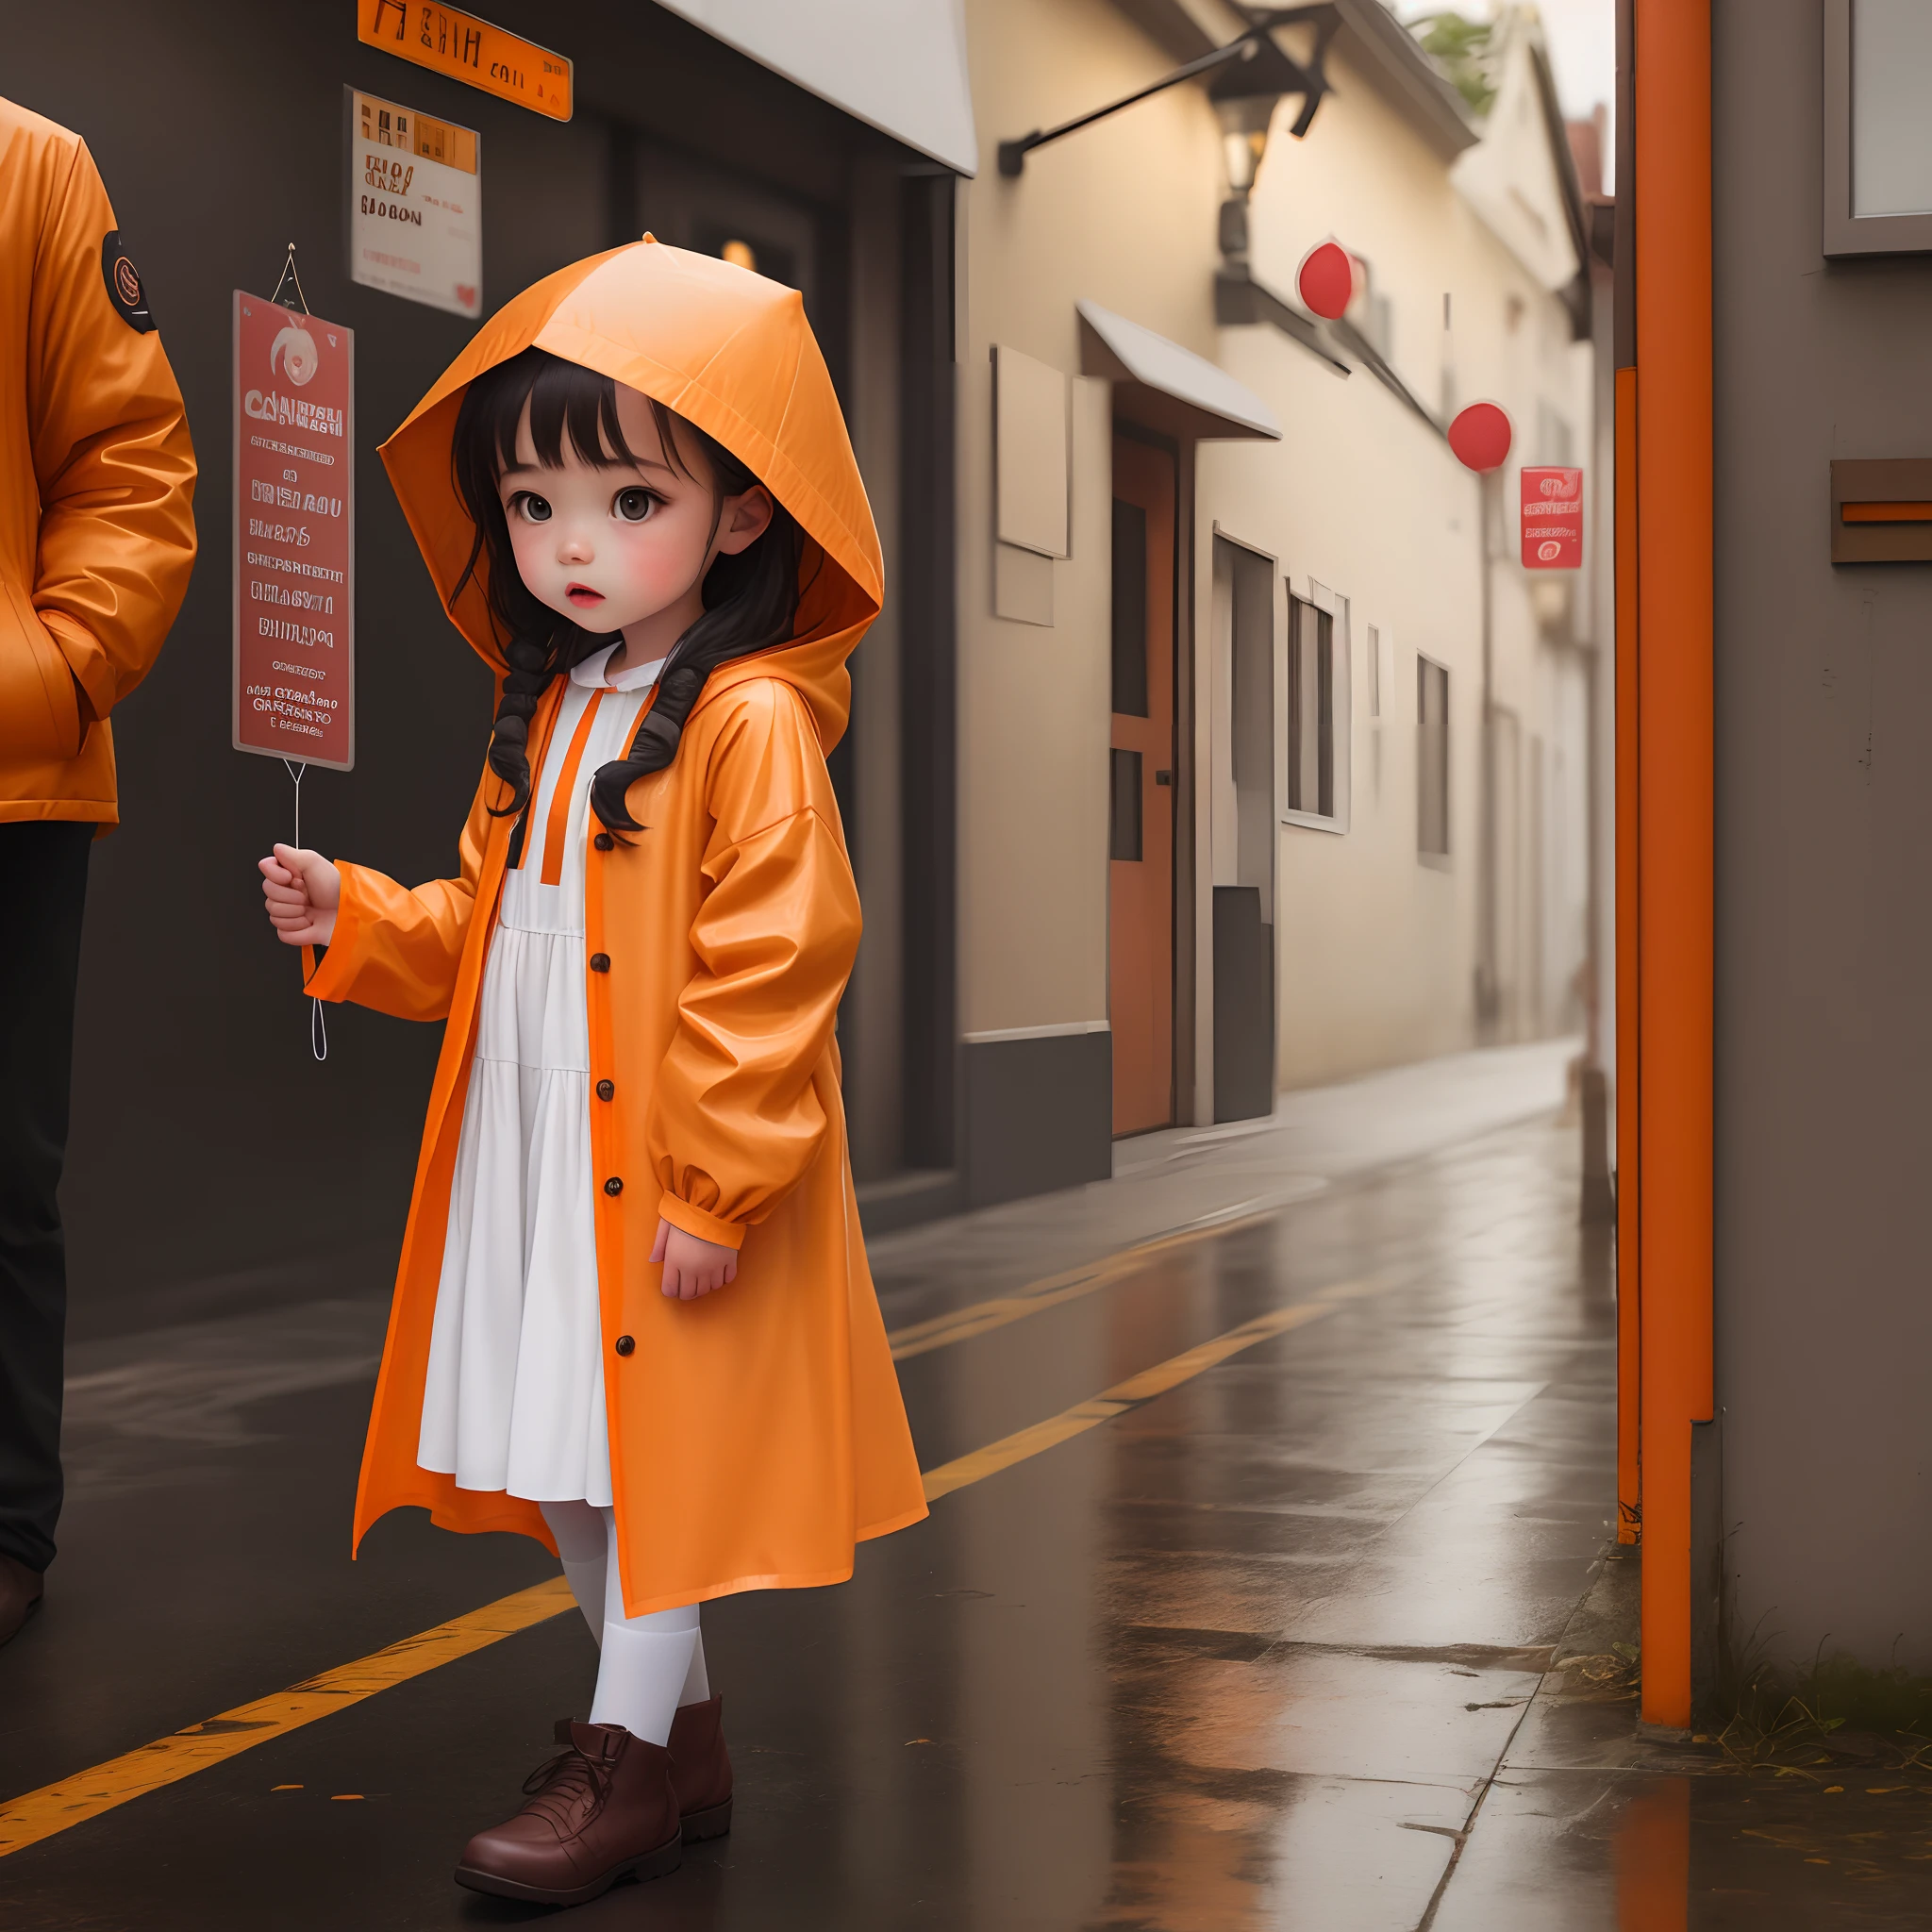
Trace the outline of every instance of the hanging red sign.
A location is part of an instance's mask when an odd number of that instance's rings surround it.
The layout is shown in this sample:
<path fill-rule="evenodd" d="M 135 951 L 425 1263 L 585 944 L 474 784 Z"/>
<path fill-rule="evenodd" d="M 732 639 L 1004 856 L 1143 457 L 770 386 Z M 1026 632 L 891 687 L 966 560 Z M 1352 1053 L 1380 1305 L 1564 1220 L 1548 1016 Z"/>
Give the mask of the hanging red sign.
<path fill-rule="evenodd" d="M 345 327 L 239 291 L 234 293 L 234 536 L 233 744 L 234 748 L 345 771 L 354 766 L 353 487 L 353 333 Z"/>
<path fill-rule="evenodd" d="M 1580 468 L 1525 467 L 1521 472 L 1522 566 L 1531 570 L 1579 569 L 1583 558 L 1584 473 Z"/>

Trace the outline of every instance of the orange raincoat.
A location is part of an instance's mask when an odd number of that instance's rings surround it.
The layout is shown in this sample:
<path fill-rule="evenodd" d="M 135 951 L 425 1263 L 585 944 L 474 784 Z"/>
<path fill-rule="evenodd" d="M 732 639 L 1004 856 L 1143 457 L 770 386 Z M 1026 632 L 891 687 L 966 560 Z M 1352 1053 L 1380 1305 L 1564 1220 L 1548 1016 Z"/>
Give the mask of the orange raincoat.
<path fill-rule="evenodd" d="M 880 607 L 881 565 L 875 532 L 832 386 L 796 293 L 740 269 L 648 240 L 563 270 L 525 292 L 486 325 L 381 452 L 450 617 L 501 678 L 505 670 L 477 583 L 452 601 L 474 535 L 451 484 L 450 446 L 462 391 L 472 378 L 534 344 L 658 398 L 751 466 L 808 533 L 794 639 L 712 673 L 669 767 L 632 785 L 626 802 L 644 831 L 587 858 L 585 951 L 610 963 L 585 977 L 592 1077 L 612 1091 L 590 1105 L 611 1472 L 625 1613 L 633 1616 L 748 1589 L 833 1584 L 851 1575 L 854 1544 L 924 1517 L 923 1488 L 862 1242 L 850 1173 L 833 1024 L 859 935 L 859 908 L 824 757 L 843 732 L 851 695 L 845 659 Z M 424 1388 L 480 990 L 513 821 L 489 815 L 508 789 L 487 769 L 460 841 L 460 875 L 408 891 L 366 868 L 344 864 L 336 931 L 308 991 L 406 1018 L 446 1020 L 358 1494 L 355 1538 L 391 1507 L 418 1504 L 453 1530 L 520 1530 L 554 1548 L 536 1503 L 462 1489 L 416 1464 Z M 665 1299 L 648 1257 L 659 1215 L 695 1236 L 741 1248 L 737 1281 L 694 1303 Z M 530 724 L 533 770 L 562 695 L 558 678 Z"/>
<path fill-rule="evenodd" d="M 192 505 L 197 471 L 180 393 L 93 160 L 79 137 L 6 100 L 0 100 L 0 822 L 66 819 L 110 826 L 120 818 L 110 712 L 147 675 L 180 608 L 197 547 Z"/>

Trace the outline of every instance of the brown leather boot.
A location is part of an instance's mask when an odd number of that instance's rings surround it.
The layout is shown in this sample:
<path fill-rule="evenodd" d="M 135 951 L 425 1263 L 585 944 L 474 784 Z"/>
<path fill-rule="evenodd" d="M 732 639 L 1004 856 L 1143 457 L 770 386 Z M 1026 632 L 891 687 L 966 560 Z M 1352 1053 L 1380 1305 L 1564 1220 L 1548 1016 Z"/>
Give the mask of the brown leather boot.
<path fill-rule="evenodd" d="M 11 1557 L 0 1555 L 0 1644 L 4 1644 L 16 1635 L 30 1615 L 41 1607 L 43 1594 L 42 1575 Z"/>
<path fill-rule="evenodd" d="M 679 1807 L 683 1840 L 691 1842 L 723 1835 L 730 1830 L 732 1810 L 732 1768 L 722 1733 L 722 1698 L 721 1694 L 707 1701 L 680 1707 L 675 1713 L 668 1743 L 672 1763 L 672 1780 Z"/>
<path fill-rule="evenodd" d="M 620 1725 L 559 1720 L 555 1730 L 561 1751 L 525 1781 L 530 1800 L 509 1820 L 471 1839 L 455 1874 L 457 1882 L 472 1890 L 538 1903 L 573 1906 L 599 1896 L 621 1877 L 654 1878 L 676 1869 L 682 1857 L 678 1816 L 668 1751 L 637 1738 Z"/>

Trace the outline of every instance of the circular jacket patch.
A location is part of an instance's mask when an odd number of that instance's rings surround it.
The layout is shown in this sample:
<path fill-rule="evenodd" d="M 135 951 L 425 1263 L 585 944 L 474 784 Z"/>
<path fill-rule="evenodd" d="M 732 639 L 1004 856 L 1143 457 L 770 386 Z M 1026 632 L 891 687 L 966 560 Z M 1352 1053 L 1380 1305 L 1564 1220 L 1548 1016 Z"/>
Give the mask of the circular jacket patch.
<path fill-rule="evenodd" d="M 151 332 L 158 326 L 150 309 L 142 277 L 124 243 L 119 229 L 108 231 L 104 237 L 101 254 L 102 272 L 108 296 L 118 313 L 136 332 Z"/>

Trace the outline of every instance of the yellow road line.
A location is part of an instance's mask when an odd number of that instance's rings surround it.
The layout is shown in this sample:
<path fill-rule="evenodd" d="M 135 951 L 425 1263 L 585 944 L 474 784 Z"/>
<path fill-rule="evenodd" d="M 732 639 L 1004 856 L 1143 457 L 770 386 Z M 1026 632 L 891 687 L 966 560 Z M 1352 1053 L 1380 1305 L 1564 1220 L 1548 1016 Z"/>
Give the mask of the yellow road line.
<path fill-rule="evenodd" d="M 575 1607 L 566 1581 L 557 1576 L 295 1686 L 167 1736 L 90 1770 L 0 1805 L 0 1858 L 59 1832 L 521 1631 Z M 1377 1290 L 1386 1284 L 1374 1279 L 1327 1288 L 1324 1298 L 1277 1308 L 1141 1373 L 1055 1416 L 924 1474 L 924 1493 L 929 1501 L 982 1480 L 1157 1397 L 1260 1341 L 1335 1313 L 1344 1301 Z"/>
<path fill-rule="evenodd" d="M 1178 1248 L 1245 1229 L 1271 1220 L 1303 1195 L 1291 1194 L 1257 1212 L 1223 1221 L 1212 1220 L 1125 1249 L 1095 1263 L 1085 1264 L 1020 1288 L 1008 1295 L 997 1297 L 891 1331 L 889 1338 L 894 1360 L 902 1360 L 977 1336 L 1084 1295 L 1141 1271 L 1158 1257 Z"/>
<path fill-rule="evenodd" d="M 547 1580 L 266 1698 L 234 1708 L 71 1777 L 0 1805 L 0 1857 L 13 1853 L 152 1790 L 157 1790 L 491 1644 L 575 1607 L 568 1585 L 559 1577 Z"/>
<path fill-rule="evenodd" d="M 924 1474 L 924 1494 L 930 1502 L 1012 1466 L 1153 1399 L 1236 1354 L 1294 1327 L 1311 1323 L 1338 1311 L 1341 1299 L 1333 1302 L 1314 1301 L 1276 1309 L 1139 1374 L 1058 1414 Z"/>

